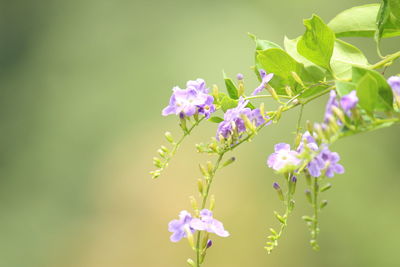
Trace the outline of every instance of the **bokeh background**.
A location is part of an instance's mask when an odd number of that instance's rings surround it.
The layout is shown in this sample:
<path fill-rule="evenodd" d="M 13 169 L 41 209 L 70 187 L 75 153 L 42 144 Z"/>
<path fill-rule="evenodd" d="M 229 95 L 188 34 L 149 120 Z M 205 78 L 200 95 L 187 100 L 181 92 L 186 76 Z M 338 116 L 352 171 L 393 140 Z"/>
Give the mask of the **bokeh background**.
<path fill-rule="evenodd" d="M 159 267 L 186 266 L 185 260 L 193 255 L 186 242 L 170 244 L 167 223 L 183 209 L 190 209 L 188 197 L 196 193 L 197 163 L 207 161 L 207 156 L 195 154 L 194 143 L 208 140 L 215 132 L 216 125 L 204 125 L 187 140 L 162 177 L 152 181 L 148 173 L 152 168 L 152 158 L 161 144 L 166 144 L 162 134 L 168 129 L 178 136 L 179 131 L 175 117 L 161 118 L 160 111 L 167 104 L 173 85 L 183 86 L 187 80 L 202 77 L 210 84 L 223 86 L 222 69 L 232 76 L 244 72 L 249 90 L 257 84 L 250 68 L 253 63 L 254 44 L 246 34 L 251 32 L 262 38 L 282 44 L 284 35 L 293 38 L 303 33 L 302 19 L 317 13 L 327 22 L 342 9 L 375 1 L 338 0 L 334 1 L 308 0 L 269 1 L 265 0 L 172 0 L 168 1 L 88 0 L 53 1 L 49 0 L 13 0 L 0 2 L 0 223 L 0 267 Z M 216 216 L 232 234 L 229 238 L 215 238 L 205 266 L 298 266 L 352 267 L 357 266 L 400 266 L 399 241 L 400 199 L 399 126 L 346 139 L 334 145 L 333 149 L 341 154 L 347 172 L 332 179 L 335 188 L 324 195 L 331 202 L 321 216 L 321 251 L 317 253 L 310 250 L 308 230 L 300 216 L 311 212 L 299 188 L 296 208 L 278 249 L 268 257 L 263 249 L 268 227 L 277 225 L 272 211 L 282 209 L 270 184 L 278 179 L 265 165 L 266 156 L 271 153 L 275 142 L 292 142 L 297 110 L 286 113 L 280 124 L 268 127 L 253 141 L 234 152 L 239 161 L 218 174 L 212 190 L 216 197 Z M 363 48 L 372 63 L 377 60 L 373 41 L 369 39 L 347 39 Z M 305 117 L 321 121 L 325 98 L 305 108 Z M 400 49 L 400 39 L 383 40 L 383 50 L 387 53 Z M 400 66 L 397 62 L 387 74 L 400 73 Z"/>

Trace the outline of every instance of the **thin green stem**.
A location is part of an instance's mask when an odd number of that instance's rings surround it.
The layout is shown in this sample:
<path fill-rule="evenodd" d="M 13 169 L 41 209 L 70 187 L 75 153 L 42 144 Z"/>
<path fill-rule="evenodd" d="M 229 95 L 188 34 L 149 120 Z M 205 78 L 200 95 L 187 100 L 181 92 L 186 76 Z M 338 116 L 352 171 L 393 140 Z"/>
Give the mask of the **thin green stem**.
<path fill-rule="evenodd" d="M 248 100 L 262 98 L 273 98 L 273 96 L 271 95 L 254 95 L 256 96 L 251 96 L 245 97 L 245 100 Z M 292 97 L 284 95 L 276 95 L 280 98 L 291 99 Z"/>
<path fill-rule="evenodd" d="M 312 238 L 310 242 L 312 247 L 314 250 L 318 250 L 319 246 L 317 242 L 317 238 L 319 233 L 319 225 L 318 221 L 319 209 L 320 209 L 318 201 L 319 201 L 319 187 L 318 178 L 312 178 L 314 179 L 313 188 L 313 204 L 312 202 L 313 210 L 314 214 L 312 227 L 311 230 L 311 238 Z"/>
<path fill-rule="evenodd" d="M 395 53 L 387 56 L 380 61 L 375 64 L 370 66 L 369 69 L 378 69 L 385 66 L 385 65 L 390 63 L 394 61 L 395 60 L 400 57 L 400 51 L 399 51 Z"/>
<path fill-rule="evenodd" d="M 226 153 L 226 149 L 225 151 L 221 152 L 218 157 L 209 178 L 208 179 L 206 188 L 203 194 L 202 195 L 201 209 L 204 209 L 206 205 L 208 199 L 209 193 L 213 180 L 221 162 L 225 153 Z M 198 231 L 197 235 L 196 248 L 196 267 L 200 267 L 203 259 L 201 259 L 201 250 L 200 246 L 201 240 L 201 231 Z"/>

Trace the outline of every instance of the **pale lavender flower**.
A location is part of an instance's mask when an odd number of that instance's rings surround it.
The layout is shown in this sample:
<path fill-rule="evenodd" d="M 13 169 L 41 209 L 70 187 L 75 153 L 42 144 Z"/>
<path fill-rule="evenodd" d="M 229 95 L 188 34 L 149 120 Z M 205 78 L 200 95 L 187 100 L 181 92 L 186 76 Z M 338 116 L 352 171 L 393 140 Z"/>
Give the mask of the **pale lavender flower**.
<path fill-rule="evenodd" d="M 296 169 L 302 161 L 298 158 L 299 154 L 298 152 L 290 149 L 290 145 L 285 143 L 280 143 L 275 145 L 275 152 L 268 157 L 267 164 L 269 167 L 277 171 L 292 170 Z"/>
<path fill-rule="evenodd" d="M 186 231 L 191 231 L 193 234 L 194 230 L 190 225 L 192 218 L 191 214 L 185 210 L 184 210 L 180 212 L 178 220 L 174 220 L 169 223 L 168 227 L 168 231 L 174 233 L 170 236 L 170 240 L 173 242 L 177 242 L 181 240 L 183 238 L 187 237 L 187 235 Z"/>
<path fill-rule="evenodd" d="M 261 92 L 272 78 L 273 78 L 274 74 L 272 73 L 267 74 L 265 70 L 261 69 L 260 68 L 259 73 L 260 75 L 262 80 L 259 86 L 255 89 L 251 95 L 253 95 L 253 96 Z"/>
<path fill-rule="evenodd" d="M 387 81 L 389 85 L 390 85 L 394 94 L 398 97 L 400 97 L 400 76 L 391 76 Z"/>
<path fill-rule="evenodd" d="M 193 229 L 202 231 L 206 231 L 210 233 L 214 233 L 218 235 L 218 236 L 225 237 L 229 236 L 229 232 L 228 232 L 224 229 L 223 224 L 219 221 L 213 218 L 213 212 L 207 209 L 204 209 L 200 211 L 200 220 L 199 218 L 195 218 L 191 221 L 190 225 Z"/>
<path fill-rule="evenodd" d="M 224 138 L 228 138 L 231 135 L 236 131 L 239 134 L 247 130 L 245 124 L 242 118 L 242 115 L 247 116 L 251 122 L 255 124 L 255 126 L 259 126 L 265 122 L 265 120 L 261 113 L 259 109 L 252 110 L 246 107 L 248 100 L 244 100 L 244 98 L 240 97 L 237 107 L 227 110 L 224 116 L 224 120 L 218 125 L 217 136 L 217 140 L 221 134 Z"/>
<path fill-rule="evenodd" d="M 207 89 L 206 84 L 204 80 L 202 79 L 195 79 L 197 80 L 192 80 L 188 81 L 186 85 L 187 89 L 193 89 L 200 93 L 208 94 L 209 92 L 208 87 Z"/>
<path fill-rule="evenodd" d="M 244 75 L 242 73 L 238 73 L 237 76 L 237 80 L 243 80 L 244 79 Z"/>
<path fill-rule="evenodd" d="M 178 115 L 182 118 L 192 116 L 197 113 L 202 114 L 207 118 L 215 111 L 214 100 L 212 96 L 208 95 L 208 90 L 203 79 L 198 79 L 194 81 L 187 81 L 187 89 L 181 89 L 178 87 L 173 87 L 173 93 L 170 99 L 169 105 L 162 110 L 162 115 L 165 116 L 172 114 Z"/>
<path fill-rule="evenodd" d="M 316 151 L 318 150 L 318 146 L 316 142 L 315 137 L 308 132 L 310 131 L 306 131 L 302 136 L 302 140 L 299 145 L 297 149 L 298 152 L 301 153 L 304 151 L 306 145 L 310 150 Z"/>
<path fill-rule="evenodd" d="M 356 93 L 355 89 L 348 94 L 343 96 L 340 100 L 340 105 L 344 112 L 350 117 L 351 115 L 351 110 L 355 108 L 359 100 L 356 94 Z"/>

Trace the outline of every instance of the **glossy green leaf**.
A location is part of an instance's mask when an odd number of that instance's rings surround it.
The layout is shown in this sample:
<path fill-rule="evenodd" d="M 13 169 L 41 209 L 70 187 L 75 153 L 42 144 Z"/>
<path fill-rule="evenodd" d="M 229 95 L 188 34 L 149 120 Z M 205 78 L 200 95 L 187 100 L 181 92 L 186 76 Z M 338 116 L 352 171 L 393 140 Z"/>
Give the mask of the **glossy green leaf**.
<path fill-rule="evenodd" d="M 316 65 L 298 53 L 297 48 L 297 44 L 300 39 L 300 37 L 293 39 L 289 39 L 285 36 L 284 42 L 284 46 L 287 53 L 297 61 L 300 63 L 304 64 L 306 71 L 311 79 L 310 82 L 318 82 L 323 80 L 326 74 L 324 69 Z"/>
<path fill-rule="evenodd" d="M 334 32 L 323 22 L 321 18 L 314 14 L 311 19 L 304 20 L 304 24 L 306 28 L 305 32 L 298 42 L 297 47 L 297 52 L 304 57 L 317 65 L 329 70 L 331 69 L 330 65 L 330 61 L 333 51 L 334 46 L 335 36 Z"/>
<path fill-rule="evenodd" d="M 334 45 L 334 49 L 331 61 L 332 70 L 336 77 L 343 79 L 351 78 L 352 74 L 352 66 L 361 66 L 365 67 L 368 65 L 368 61 L 364 54 L 356 47 L 352 45 L 341 40 L 337 39 Z"/>
<path fill-rule="evenodd" d="M 374 77 L 368 73 L 366 73 L 358 82 L 356 87 L 357 89 L 357 96 L 359 99 L 359 105 L 368 112 L 371 113 L 374 111 L 377 102 L 379 97 L 378 90 L 378 85 Z"/>
<path fill-rule="evenodd" d="M 377 92 L 378 92 L 376 101 L 375 110 L 380 111 L 389 111 L 393 109 L 393 94 L 391 88 L 386 81 L 386 79 L 378 72 L 372 70 L 366 69 L 359 67 L 353 67 L 352 72 L 352 81 L 357 84 L 367 75 L 373 78 L 377 85 Z M 359 90 L 359 85 L 357 85 L 357 90 Z"/>
<path fill-rule="evenodd" d="M 337 94 L 341 97 L 350 93 L 351 91 L 356 90 L 356 84 L 352 82 L 350 82 L 336 81 L 335 83 Z"/>
<path fill-rule="evenodd" d="M 225 112 L 229 109 L 236 107 L 238 102 L 236 102 L 238 101 L 230 98 L 231 97 L 225 96 L 221 101 L 221 109 Z"/>
<path fill-rule="evenodd" d="M 212 116 L 214 117 L 210 117 L 208 120 L 208 121 L 216 123 L 219 123 L 223 121 L 223 118 L 216 116 Z"/>
<path fill-rule="evenodd" d="M 377 28 L 376 21 L 379 9 L 381 4 L 368 4 L 366 5 L 358 6 L 345 10 L 340 13 L 327 24 L 335 33 L 337 37 L 374 37 L 375 32 Z M 382 37 L 384 38 L 396 36 L 400 35 L 400 31 L 395 31 L 397 30 L 387 28 L 383 30 Z M 400 10 L 399 6 L 396 10 Z M 394 2 L 394 7 L 396 4 Z M 397 2 L 400 0 L 396 0 Z"/>
<path fill-rule="evenodd" d="M 279 45 L 273 42 L 265 40 L 261 40 L 259 39 L 254 35 L 250 33 L 247 34 L 255 41 L 256 45 L 256 50 L 265 50 L 271 48 L 282 48 Z"/>
<path fill-rule="evenodd" d="M 238 94 L 238 90 L 236 86 L 232 80 L 226 76 L 225 72 L 223 72 L 224 79 L 226 88 L 229 96 L 233 99 L 237 99 L 239 98 Z"/>
<path fill-rule="evenodd" d="M 309 78 L 305 70 L 304 66 L 295 60 L 287 53 L 283 50 L 278 48 L 272 48 L 265 50 L 259 51 L 256 60 L 256 65 L 258 69 L 263 69 L 270 73 L 270 72 L 274 73 L 274 78 L 270 82 L 271 86 L 277 90 L 279 94 L 286 94 L 284 87 L 287 85 L 291 87 L 295 92 L 299 86 L 295 81 L 291 73 L 291 72 L 295 72 L 302 78 Z"/>

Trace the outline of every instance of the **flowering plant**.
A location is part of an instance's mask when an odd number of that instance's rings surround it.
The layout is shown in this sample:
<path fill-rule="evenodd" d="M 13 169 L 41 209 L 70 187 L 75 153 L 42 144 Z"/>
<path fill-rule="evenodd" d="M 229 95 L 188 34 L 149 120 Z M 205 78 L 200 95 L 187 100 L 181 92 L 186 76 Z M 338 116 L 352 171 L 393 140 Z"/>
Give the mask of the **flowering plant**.
<path fill-rule="evenodd" d="M 235 161 L 235 157 L 226 157 L 226 153 L 234 151 L 239 146 L 250 141 L 263 129 L 272 123 L 278 123 L 285 111 L 299 108 L 299 116 L 293 144 L 277 143 L 274 150 L 267 158 L 266 165 L 282 176 L 283 182 L 274 181 L 272 185 L 284 205 L 284 213 L 274 212 L 280 227 L 271 229 L 264 248 L 269 253 L 278 246 L 278 242 L 288 224 L 288 220 L 295 205 L 296 184 L 304 180 L 308 186 L 305 195 L 312 208 L 312 216 L 302 216 L 310 230 L 312 248 L 318 251 L 319 213 L 327 204 L 327 200 L 321 200 L 321 194 L 332 187 L 328 179 L 345 172 L 338 153 L 331 151 L 331 145 L 342 138 L 391 126 L 400 122 L 400 76 L 384 77 L 384 72 L 400 55 L 400 51 L 382 57 L 379 47 L 381 39 L 400 36 L 400 0 L 385 0 L 380 4 L 372 4 L 355 7 L 341 12 L 327 24 L 316 15 L 304 20 L 305 30 L 304 34 L 294 39 L 285 38 L 283 48 L 277 44 L 249 35 L 256 43 L 255 63 L 254 70 L 260 84 L 247 95 L 243 74 L 237 74 L 236 81 L 224 75 L 226 93 L 221 92 L 215 84 L 210 90 L 203 79 L 188 81 L 185 89 L 175 87 L 167 107 L 163 108 L 162 115 L 177 115 L 183 135 L 176 141 L 168 131 L 165 136 L 171 147 L 162 146 L 158 151 L 160 157 L 154 157 L 154 165 L 158 168 L 151 172 L 152 178 L 158 178 L 167 166 L 183 141 L 202 122 L 217 123 L 216 134 L 209 142 L 196 145 L 197 151 L 216 157 L 215 161 L 199 165 L 202 176 L 197 182 L 198 198 L 190 197 L 194 212 L 181 211 L 178 220 L 170 221 L 168 229 L 172 234 L 170 240 L 175 243 L 186 237 L 195 254 L 195 258 L 186 260 L 190 266 L 201 266 L 212 243 L 212 233 L 224 238 L 230 235 L 221 222 L 214 218 L 213 211 L 215 200 L 210 194 L 211 186 L 217 172 Z M 362 51 L 353 45 L 342 40 L 341 37 L 374 37 L 381 60 L 371 65 Z M 302 113 L 305 105 L 326 94 L 329 96 L 322 121 L 313 123 L 308 120 L 302 128 Z M 274 99 L 278 105 L 277 110 L 267 110 L 263 102 L 257 106 L 253 101 L 267 98 Z"/>

